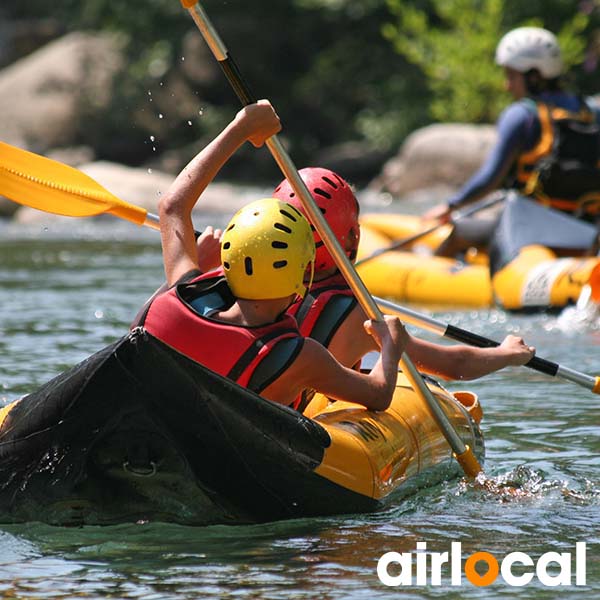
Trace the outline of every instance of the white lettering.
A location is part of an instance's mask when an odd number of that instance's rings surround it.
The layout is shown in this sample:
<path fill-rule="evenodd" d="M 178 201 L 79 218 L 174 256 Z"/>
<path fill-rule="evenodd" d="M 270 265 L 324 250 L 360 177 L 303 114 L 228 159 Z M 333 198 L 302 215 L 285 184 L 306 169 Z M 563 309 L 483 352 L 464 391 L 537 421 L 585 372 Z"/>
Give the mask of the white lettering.
<path fill-rule="evenodd" d="M 586 586 L 586 542 L 576 542 L 576 585 L 581 586 Z"/>
<path fill-rule="evenodd" d="M 511 586 L 520 587 L 529 584 L 533 578 L 533 572 L 528 572 L 519 576 L 513 575 L 511 568 L 514 563 L 520 563 L 525 566 L 534 566 L 534 561 L 526 553 L 520 552 L 512 552 L 503 559 L 501 565 L 501 574 L 504 581 Z"/>
<path fill-rule="evenodd" d="M 417 542 L 416 547 L 417 551 L 416 556 L 416 585 L 423 586 L 427 585 L 427 565 L 426 542 Z"/>
<path fill-rule="evenodd" d="M 462 547 L 460 542 L 451 542 L 451 586 L 461 586 L 462 570 L 462 561 L 461 557 L 462 551 Z"/>
<path fill-rule="evenodd" d="M 537 577 L 542 584 L 552 588 L 560 585 L 571 585 L 571 553 L 566 553 L 548 552 L 541 555 L 537 563 L 536 570 Z M 560 572 L 556 575 L 552 575 L 548 574 L 547 570 L 549 563 L 557 563 L 560 567 Z"/>
<path fill-rule="evenodd" d="M 431 554 L 431 586 L 437 586 L 441 585 L 441 566 L 448 562 L 448 552 L 439 553 L 435 552 Z"/>
<path fill-rule="evenodd" d="M 392 587 L 403 585 L 408 586 L 412 585 L 412 566 L 411 553 L 386 552 L 379 560 L 377 566 L 377 572 L 379 579 L 384 585 Z M 392 563 L 396 563 L 400 565 L 401 569 L 400 574 L 396 576 L 389 575 L 388 568 Z"/>

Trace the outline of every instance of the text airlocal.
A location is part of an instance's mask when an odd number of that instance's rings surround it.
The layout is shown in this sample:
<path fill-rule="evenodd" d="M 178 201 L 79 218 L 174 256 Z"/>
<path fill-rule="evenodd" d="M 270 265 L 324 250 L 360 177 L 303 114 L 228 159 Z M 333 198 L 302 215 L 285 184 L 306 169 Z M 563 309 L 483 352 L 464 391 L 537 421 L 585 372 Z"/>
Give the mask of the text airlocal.
<path fill-rule="evenodd" d="M 550 587 L 563 586 L 586 586 L 586 542 L 575 543 L 575 553 L 550 551 L 543 554 L 535 560 L 526 553 L 517 551 L 509 553 L 500 560 L 490 553 L 483 551 L 476 552 L 467 557 L 463 563 L 461 542 L 452 542 L 450 552 L 427 552 L 426 542 L 416 542 L 416 552 L 388 552 L 382 555 L 377 564 L 377 572 L 379 579 L 384 585 L 392 587 L 427 586 L 437 586 L 448 583 L 453 586 L 463 586 L 463 572 L 467 581 L 476 586 L 487 586 L 497 581 L 499 576 L 507 586 L 521 587 L 528 585 L 536 578 L 542 585 Z M 479 562 L 482 575 L 475 568 Z M 447 574 L 443 578 L 442 569 L 443 565 Z"/>

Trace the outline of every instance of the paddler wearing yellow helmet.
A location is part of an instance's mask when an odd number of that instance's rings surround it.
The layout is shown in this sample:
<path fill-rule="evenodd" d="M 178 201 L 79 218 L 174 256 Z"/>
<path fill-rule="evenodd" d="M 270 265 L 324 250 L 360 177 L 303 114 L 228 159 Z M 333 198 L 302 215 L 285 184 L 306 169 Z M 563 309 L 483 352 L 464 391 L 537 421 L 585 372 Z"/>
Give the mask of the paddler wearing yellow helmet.
<path fill-rule="evenodd" d="M 156 296 L 137 324 L 150 334 L 197 362 L 274 402 L 290 406 L 303 389 L 311 388 L 333 398 L 357 403 L 374 410 L 384 410 L 392 401 L 397 375 L 397 366 L 403 351 L 407 334 L 397 317 L 386 317 L 385 321 L 365 324 L 382 354 L 369 374 L 360 373 L 340 364 L 322 344 L 301 335 L 294 319 L 286 311 L 296 298 L 303 295 L 311 281 L 315 250 L 312 231 L 305 217 L 293 206 L 278 199 L 269 198 L 256 201 L 238 211 L 225 229 L 221 242 L 221 270 L 202 273 L 191 216 L 192 210 L 206 188 L 229 158 L 248 140 L 257 148 L 281 129 L 279 119 L 268 100 L 261 100 L 242 109 L 217 137 L 204 148 L 182 171 L 159 203 L 161 237 L 168 290 Z"/>

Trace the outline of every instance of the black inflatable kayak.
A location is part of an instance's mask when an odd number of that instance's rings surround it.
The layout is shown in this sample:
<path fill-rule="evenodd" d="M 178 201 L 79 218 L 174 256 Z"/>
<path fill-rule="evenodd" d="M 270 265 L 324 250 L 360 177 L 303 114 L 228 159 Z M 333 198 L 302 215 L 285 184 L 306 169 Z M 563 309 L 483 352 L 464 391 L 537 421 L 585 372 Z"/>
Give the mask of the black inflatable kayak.
<path fill-rule="evenodd" d="M 347 403 L 329 403 L 318 396 L 309 409 L 311 418 L 263 399 L 176 352 L 142 330 L 137 330 L 45 384 L 40 389 L 0 410 L 0 522 L 41 521 L 56 524 L 107 524 L 148 520 L 194 524 L 262 522 L 288 518 L 371 511 L 381 508 L 390 497 L 423 474 L 430 478 L 455 476 L 458 472 L 447 445 L 413 392 L 400 379 L 395 400 L 389 410 L 377 414 Z M 444 389 L 432 386 L 464 440 L 482 457 L 483 441 L 479 428 L 467 409 Z M 476 404 L 468 393 L 466 404 Z"/>

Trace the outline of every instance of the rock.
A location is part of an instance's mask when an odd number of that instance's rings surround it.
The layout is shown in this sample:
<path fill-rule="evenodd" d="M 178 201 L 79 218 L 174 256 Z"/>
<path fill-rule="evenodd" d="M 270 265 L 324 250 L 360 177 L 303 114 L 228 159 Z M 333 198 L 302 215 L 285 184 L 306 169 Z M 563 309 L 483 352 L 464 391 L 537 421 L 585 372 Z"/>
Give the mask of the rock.
<path fill-rule="evenodd" d="M 77 141 L 78 134 L 86 125 L 86 115 L 96 112 L 109 105 L 113 91 L 112 86 L 116 73 L 122 69 L 121 39 L 113 35 L 97 34 L 71 33 L 48 44 L 26 57 L 14 63 L 0 72 L 0 114 L 2 118 L 2 137 L 4 141 L 41 153 L 52 147 L 70 145 Z"/>
<path fill-rule="evenodd" d="M 380 174 L 368 185 L 371 189 L 388 192 L 397 197 L 419 189 L 442 185 L 458 188 L 478 169 L 496 141 L 496 131 L 493 125 L 435 124 L 418 130 L 410 135 L 402 146 L 398 155 L 389 160 L 384 166 Z"/>
<path fill-rule="evenodd" d="M 374 177 L 387 157 L 384 153 L 374 148 L 367 142 L 352 141 L 330 146 L 316 152 L 313 166 L 318 166 L 328 168 L 339 174 L 354 185 L 364 185 Z"/>
<path fill-rule="evenodd" d="M 0 67 L 3 67 L 27 55 L 60 36 L 65 34 L 65 25 L 57 19 L 50 18 L 32 19 L 0 19 Z"/>

